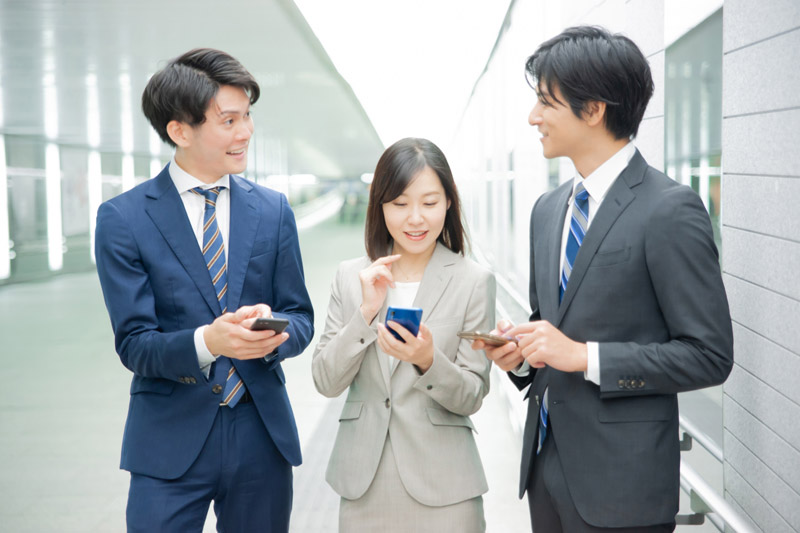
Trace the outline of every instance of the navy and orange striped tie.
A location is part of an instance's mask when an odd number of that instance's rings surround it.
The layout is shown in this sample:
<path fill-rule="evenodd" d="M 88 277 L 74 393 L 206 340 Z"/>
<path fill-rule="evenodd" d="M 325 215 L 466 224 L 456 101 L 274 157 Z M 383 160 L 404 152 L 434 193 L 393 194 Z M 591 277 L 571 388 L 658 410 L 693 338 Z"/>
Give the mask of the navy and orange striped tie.
<path fill-rule="evenodd" d="M 220 233 L 216 218 L 216 203 L 221 187 L 215 187 L 208 189 L 197 187 L 190 190 L 194 193 L 205 197 L 205 203 L 202 252 L 223 314 L 227 311 L 227 270 L 224 243 Z M 221 405 L 234 407 L 245 393 L 245 386 L 228 357 L 219 356 L 216 363 L 216 372 L 224 372 L 228 370 Z"/>

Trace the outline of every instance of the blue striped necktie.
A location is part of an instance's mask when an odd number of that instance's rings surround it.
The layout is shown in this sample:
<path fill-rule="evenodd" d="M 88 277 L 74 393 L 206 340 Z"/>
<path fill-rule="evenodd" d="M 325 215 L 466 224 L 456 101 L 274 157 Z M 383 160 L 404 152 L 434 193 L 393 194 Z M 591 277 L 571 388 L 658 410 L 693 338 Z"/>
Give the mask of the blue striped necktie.
<path fill-rule="evenodd" d="M 202 252 L 223 314 L 227 312 L 227 271 L 224 244 L 216 219 L 216 203 L 221 187 L 215 187 L 208 189 L 197 187 L 190 190 L 195 194 L 205 197 L 205 203 Z M 245 391 L 244 384 L 232 364 L 229 358 L 220 355 L 216 362 L 216 372 L 227 372 L 226 380 L 221 405 L 226 405 L 232 408 L 238 403 Z"/>
<path fill-rule="evenodd" d="M 588 201 L 589 195 L 582 182 L 576 185 L 569 231 L 566 244 L 564 263 L 559 284 L 559 303 L 562 300 L 579 249 L 585 236 L 588 225 L 589 206 Z M 537 454 L 540 452 L 547 436 L 549 423 L 548 412 L 548 390 L 545 389 L 539 411 L 539 436 L 537 450 Z"/>
<path fill-rule="evenodd" d="M 589 195 L 582 182 L 576 185 L 569 231 L 568 235 L 563 267 L 560 279 L 559 288 L 559 302 L 561 301 L 566 290 L 568 281 L 571 274 L 574 263 L 588 227 L 589 206 L 588 201 Z"/>

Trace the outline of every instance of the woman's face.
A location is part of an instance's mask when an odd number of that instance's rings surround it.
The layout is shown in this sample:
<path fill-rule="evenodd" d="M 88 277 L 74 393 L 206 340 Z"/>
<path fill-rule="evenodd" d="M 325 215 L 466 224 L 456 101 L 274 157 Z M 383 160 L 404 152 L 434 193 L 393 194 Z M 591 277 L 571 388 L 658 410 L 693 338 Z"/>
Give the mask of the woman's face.
<path fill-rule="evenodd" d="M 431 254 L 443 229 L 449 203 L 439 177 L 430 167 L 426 166 L 413 179 L 400 196 L 382 205 L 387 228 L 394 241 L 393 254 L 423 255 Z"/>

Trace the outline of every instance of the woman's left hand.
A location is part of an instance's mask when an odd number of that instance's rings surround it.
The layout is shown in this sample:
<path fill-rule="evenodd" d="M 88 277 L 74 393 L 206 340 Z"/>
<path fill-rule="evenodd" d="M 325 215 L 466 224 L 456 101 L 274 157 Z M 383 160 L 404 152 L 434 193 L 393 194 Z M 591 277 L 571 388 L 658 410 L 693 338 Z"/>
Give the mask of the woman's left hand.
<path fill-rule="evenodd" d="M 411 363 L 418 367 L 423 374 L 433 365 L 434 349 L 432 334 L 424 323 L 420 323 L 419 333 L 416 337 L 404 327 L 394 321 L 390 321 L 386 324 L 379 324 L 377 342 L 383 352 L 399 360 Z M 404 339 L 405 343 L 397 340 L 387 328 L 387 324 Z"/>

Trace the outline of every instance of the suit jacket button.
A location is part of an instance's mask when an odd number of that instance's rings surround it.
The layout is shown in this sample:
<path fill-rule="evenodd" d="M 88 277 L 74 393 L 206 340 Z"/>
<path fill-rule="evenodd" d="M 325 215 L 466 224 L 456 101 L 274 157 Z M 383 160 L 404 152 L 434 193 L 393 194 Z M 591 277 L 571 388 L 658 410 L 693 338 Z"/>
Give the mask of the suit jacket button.
<path fill-rule="evenodd" d="M 623 379 L 619 379 L 621 380 L 618 380 L 618 388 L 621 389 L 625 388 L 625 382 Z"/>
<path fill-rule="evenodd" d="M 385 406 L 387 409 L 390 408 L 391 404 L 390 400 L 388 397 L 385 401 Z"/>
<path fill-rule="evenodd" d="M 189 377 L 188 380 L 188 382 L 192 384 L 196 384 L 196 379 L 193 377 Z"/>
<path fill-rule="evenodd" d="M 179 377 L 178 380 L 179 383 L 185 383 L 186 379 L 187 378 L 181 377 Z"/>
<path fill-rule="evenodd" d="M 366 343 L 365 342 L 365 341 L 362 337 L 360 340 L 361 345 L 362 344 Z"/>
<path fill-rule="evenodd" d="M 223 389 L 222 385 L 218 384 L 215 384 L 212 388 L 212 392 L 215 394 L 220 394 L 223 390 Z"/>
<path fill-rule="evenodd" d="M 432 390 L 433 386 L 431 385 L 427 385 L 426 389 L 428 390 Z"/>

